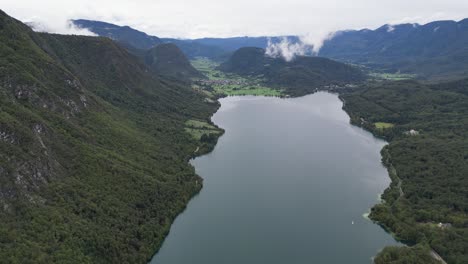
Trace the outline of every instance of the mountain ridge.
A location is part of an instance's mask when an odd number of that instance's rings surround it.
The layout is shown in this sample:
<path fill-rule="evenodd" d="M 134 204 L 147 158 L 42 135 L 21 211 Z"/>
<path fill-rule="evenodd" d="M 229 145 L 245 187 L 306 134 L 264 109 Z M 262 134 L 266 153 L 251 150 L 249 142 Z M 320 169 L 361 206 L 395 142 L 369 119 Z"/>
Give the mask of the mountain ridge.
<path fill-rule="evenodd" d="M 435 21 L 423 25 L 415 24 L 385 25 L 374 30 L 365 29 L 361 30 L 338 31 L 333 38 L 326 40 L 320 50 L 319 55 L 342 61 L 362 64 L 389 72 L 401 72 L 418 74 L 421 79 L 448 79 L 462 77 L 468 72 L 468 19 L 457 21 Z"/>

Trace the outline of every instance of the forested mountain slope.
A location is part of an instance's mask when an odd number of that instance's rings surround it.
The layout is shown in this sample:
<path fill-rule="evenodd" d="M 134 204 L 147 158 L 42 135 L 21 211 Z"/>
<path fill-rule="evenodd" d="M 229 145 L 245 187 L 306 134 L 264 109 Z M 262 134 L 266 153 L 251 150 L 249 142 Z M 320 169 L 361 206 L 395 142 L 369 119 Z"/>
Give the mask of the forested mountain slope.
<path fill-rule="evenodd" d="M 200 190 L 202 182 L 187 161 L 198 145 L 205 152 L 213 143 L 201 143 L 184 131 L 187 119 L 207 120 L 218 106 L 204 102 L 204 98 L 180 83 L 166 80 L 154 75 L 136 58 L 111 40 L 106 38 L 37 34 L 18 21 L 0 11 L 0 222 L 0 258 L 2 263 L 145 263 L 159 247 L 173 220 L 192 196 Z"/>
<path fill-rule="evenodd" d="M 166 76 L 172 77 L 177 79 L 188 80 L 195 78 L 204 78 L 203 74 L 202 74 L 193 67 L 188 59 L 176 45 L 171 43 L 164 43 L 156 46 L 145 52 L 144 56 L 144 60 L 147 65 L 157 73 Z"/>

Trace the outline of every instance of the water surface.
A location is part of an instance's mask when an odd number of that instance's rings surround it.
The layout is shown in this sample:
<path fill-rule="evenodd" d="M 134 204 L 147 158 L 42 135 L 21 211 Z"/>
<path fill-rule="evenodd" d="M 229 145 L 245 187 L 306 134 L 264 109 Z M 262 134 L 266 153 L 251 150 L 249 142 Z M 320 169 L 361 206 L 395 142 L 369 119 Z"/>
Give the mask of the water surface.
<path fill-rule="evenodd" d="M 161 264 L 249 264 L 352 263 L 372 263 L 371 259 L 382 247 L 397 243 L 382 228 L 362 216 L 378 201 L 378 196 L 389 185 L 390 179 L 380 160 L 380 151 L 385 142 L 375 138 L 369 133 L 349 124 L 349 118 L 342 109 L 342 104 L 336 95 L 321 92 L 299 98 L 288 99 L 257 97 L 229 97 L 220 100 L 222 105 L 213 118 L 214 123 L 226 130 L 212 153 L 196 159 L 192 162 L 198 174 L 205 179 L 202 192 L 190 202 L 186 211 L 176 219 L 167 238 L 159 252 L 150 263 Z"/>

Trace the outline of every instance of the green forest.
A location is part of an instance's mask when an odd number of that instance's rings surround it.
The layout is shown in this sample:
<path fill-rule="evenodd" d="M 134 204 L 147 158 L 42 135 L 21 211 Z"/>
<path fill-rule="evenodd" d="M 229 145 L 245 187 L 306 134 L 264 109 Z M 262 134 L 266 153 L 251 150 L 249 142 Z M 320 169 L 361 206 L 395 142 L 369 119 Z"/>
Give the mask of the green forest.
<path fill-rule="evenodd" d="M 454 82 L 435 84 L 422 84 L 415 81 L 379 82 L 373 83 L 345 92 L 340 95 L 345 103 L 344 109 L 350 114 L 352 122 L 369 130 L 379 137 L 386 139 L 390 143 L 382 151 L 382 160 L 388 169 L 393 184 L 382 195 L 384 202 L 373 207 L 370 217 L 402 241 L 413 247 L 387 248 L 377 256 L 376 263 L 429 263 L 427 257 L 432 249 L 448 263 L 468 263 L 468 180 L 466 176 L 468 172 L 468 88 L 466 80 Z M 382 122 L 392 126 L 381 126 Z"/>
<path fill-rule="evenodd" d="M 202 180 L 187 161 L 193 156 L 209 151 L 222 131 L 211 125 L 210 129 L 217 132 L 198 140 L 183 130 L 189 120 L 198 120 L 210 123 L 209 118 L 218 108 L 218 102 L 206 102 L 202 96 L 183 83 L 167 80 L 151 74 L 139 60 L 114 42 L 106 38 L 41 34 L 33 32 L 30 28 L 0 12 L 0 209 L 0 263 L 146 263 L 160 246 L 174 219 L 185 207 L 187 203 L 202 187 Z"/>

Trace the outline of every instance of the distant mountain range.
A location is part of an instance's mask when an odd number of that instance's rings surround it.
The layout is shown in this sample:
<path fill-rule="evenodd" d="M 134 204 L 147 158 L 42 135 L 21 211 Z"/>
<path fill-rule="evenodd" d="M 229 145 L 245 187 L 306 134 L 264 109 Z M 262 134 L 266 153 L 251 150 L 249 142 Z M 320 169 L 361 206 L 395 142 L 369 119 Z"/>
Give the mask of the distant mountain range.
<path fill-rule="evenodd" d="M 72 20 L 75 25 L 81 28 L 85 28 L 98 35 L 104 37 L 108 37 L 114 40 L 118 40 L 119 42 L 126 43 L 136 48 L 141 49 L 149 49 L 153 47 L 158 44 L 163 43 L 161 39 L 155 36 L 151 36 L 145 33 L 132 28 L 127 26 L 119 26 L 117 25 L 99 21 L 86 20 L 82 19 Z"/>
<path fill-rule="evenodd" d="M 375 30 L 366 29 L 360 30 L 348 30 L 336 32 L 333 37 L 325 42 L 318 55 L 349 63 L 361 64 L 380 71 L 394 73 L 399 72 L 416 74 L 421 79 L 447 79 L 461 77 L 468 75 L 468 18 L 459 22 L 451 21 L 437 21 L 425 25 L 413 24 L 385 25 Z M 148 48 L 163 42 L 171 42 L 175 44 L 190 58 L 199 56 L 206 57 L 220 61 L 226 60 L 232 52 L 243 47 L 267 48 L 269 41 L 274 44 L 279 42 L 285 37 L 244 37 L 222 38 L 206 38 L 189 40 L 173 39 L 162 39 L 137 31 L 127 27 L 121 27 L 97 21 L 81 20 L 72 21 L 79 27 L 86 28 L 101 36 L 107 36 L 120 41 L 129 43 L 140 48 Z M 298 36 L 286 36 L 289 42 L 294 43 L 301 42 Z"/>
<path fill-rule="evenodd" d="M 203 75 L 194 68 L 181 50 L 174 44 L 169 43 L 155 36 L 151 36 L 145 33 L 126 26 L 120 26 L 104 22 L 87 20 L 73 20 L 73 23 L 79 27 L 86 28 L 97 35 L 110 38 L 118 42 L 134 55 L 141 59 L 141 61 L 148 65 L 156 74 L 181 80 L 188 80 L 192 78 L 203 78 Z"/>
<path fill-rule="evenodd" d="M 150 36 L 144 33 L 126 26 L 120 26 L 99 21 L 79 19 L 71 21 L 80 28 L 85 28 L 98 35 L 108 37 L 123 43 L 127 43 L 139 49 L 148 49 L 160 43 L 175 43 L 189 58 L 202 57 L 207 57 L 216 60 L 224 60 L 228 58 L 231 53 L 240 48 L 245 47 L 253 47 L 266 48 L 269 41 L 276 43 L 280 42 L 284 37 L 244 37 L 222 38 L 181 39 L 169 38 L 159 38 L 154 36 Z M 285 36 L 291 42 L 298 42 L 300 37 L 294 36 Z"/>
<path fill-rule="evenodd" d="M 324 43 L 318 56 L 328 57 L 342 61 L 367 65 L 371 67 L 393 72 L 399 71 L 418 74 L 423 78 L 447 78 L 468 75 L 468 18 L 459 22 L 451 21 L 438 21 L 423 25 L 415 24 L 385 25 L 375 30 L 353 30 L 337 32 L 334 37 Z"/>

